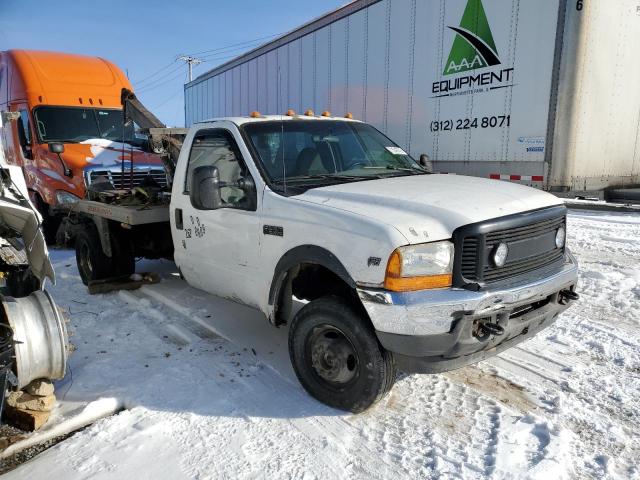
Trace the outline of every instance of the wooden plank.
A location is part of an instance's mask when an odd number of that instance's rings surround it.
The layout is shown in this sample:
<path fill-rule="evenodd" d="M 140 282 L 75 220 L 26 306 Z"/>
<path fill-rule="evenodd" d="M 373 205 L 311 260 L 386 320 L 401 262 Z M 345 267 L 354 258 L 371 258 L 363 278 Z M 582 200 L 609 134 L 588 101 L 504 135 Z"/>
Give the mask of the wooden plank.
<path fill-rule="evenodd" d="M 100 294 L 120 290 L 134 290 L 139 288 L 143 285 L 159 283 L 161 279 L 159 275 L 155 273 L 143 273 L 134 275 L 141 277 L 137 280 L 132 280 L 131 276 L 127 275 L 127 276 L 114 277 L 106 279 L 97 280 L 89 282 L 88 288 L 89 294 Z"/>
<path fill-rule="evenodd" d="M 7 405 L 5 408 L 4 417 L 9 424 L 24 431 L 34 431 L 40 429 L 48 420 L 50 416 L 50 412 L 24 410 Z"/>

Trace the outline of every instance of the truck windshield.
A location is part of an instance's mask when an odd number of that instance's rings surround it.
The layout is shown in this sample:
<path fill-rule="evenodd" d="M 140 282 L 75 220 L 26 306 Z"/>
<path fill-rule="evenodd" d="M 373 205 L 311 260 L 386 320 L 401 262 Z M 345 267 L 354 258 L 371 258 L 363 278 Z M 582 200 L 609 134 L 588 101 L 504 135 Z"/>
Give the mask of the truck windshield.
<path fill-rule="evenodd" d="M 123 110 L 115 109 L 81 108 L 75 107 L 56 107 L 42 106 L 33 110 L 38 133 L 42 143 L 58 142 L 67 143 L 76 143 L 95 138 L 117 141 L 126 141 L 133 140 L 134 134 L 133 124 L 123 129 Z"/>
<path fill-rule="evenodd" d="M 272 183 L 300 184 L 311 180 L 315 182 L 354 181 L 385 177 L 426 173 L 413 159 L 394 143 L 370 125 L 354 122 L 335 120 L 288 120 L 247 123 L 243 128 Z"/>

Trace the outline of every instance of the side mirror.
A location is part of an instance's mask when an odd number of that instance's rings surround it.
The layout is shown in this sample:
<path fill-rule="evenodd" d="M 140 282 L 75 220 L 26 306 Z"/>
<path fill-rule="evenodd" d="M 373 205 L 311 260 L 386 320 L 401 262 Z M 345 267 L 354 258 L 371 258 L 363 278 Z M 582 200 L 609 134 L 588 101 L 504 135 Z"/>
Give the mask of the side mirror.
<path fill-rule="evenodd" d="M 214 210 L 222 207 L 221 187 L 225 186 L 224 182 L 220 182 L 218 168 L 214 166 L 200 166 L 193 170 L 191 181 L 190 198 L 193 207 L 200 210 Z"/>
<path fill-rule="evenodd" d="M 433 173 L 433 166 L 427 154 L 421 154 L 419 159 L 419 163 L 423 169 L 429 173 Z"/>
<path fill-rule="evenodd" d="M 48 144 L 48 148 L 50 152 L 56 154 L 63 169 L 64 175 L 70 178 L 73 177 L 73 173 L 71 169 L 67 166 L 63 159 L 61 155 L 65 150 L 64 144 L 59 142 L 53 142 Z"/>
<path fill-rule="evenodd" d="M 48 148 L 51 153 L 58 154 L 64 153 L 65 149 L 64 144 L 57 142 L 53 142 L 55 143 L 50 143 L 48 144 Z"/>

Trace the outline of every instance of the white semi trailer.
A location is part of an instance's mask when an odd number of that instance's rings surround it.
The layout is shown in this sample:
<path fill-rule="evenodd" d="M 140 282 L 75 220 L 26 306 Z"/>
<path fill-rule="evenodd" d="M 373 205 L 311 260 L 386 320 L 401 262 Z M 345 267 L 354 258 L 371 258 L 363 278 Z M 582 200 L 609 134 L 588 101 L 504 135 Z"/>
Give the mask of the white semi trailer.
<path fill-rule="evenodd" d="M 355 118 L 371 123 L 396 140 L 413 156 L 428 155 L 436 171 L 510 180 L 553 191 L 591 191 L 640 183 L 640 64 L 637 51 L 640 41 L 640 0 L 357 0 L 204 74 L 185 86 L 185 125 L 215 117 L 245 115 L 255 110 L 265 114 L 280 114 L 292 109 L 303 112 L 308 109 L 340 115 L 351 112 Z"/>

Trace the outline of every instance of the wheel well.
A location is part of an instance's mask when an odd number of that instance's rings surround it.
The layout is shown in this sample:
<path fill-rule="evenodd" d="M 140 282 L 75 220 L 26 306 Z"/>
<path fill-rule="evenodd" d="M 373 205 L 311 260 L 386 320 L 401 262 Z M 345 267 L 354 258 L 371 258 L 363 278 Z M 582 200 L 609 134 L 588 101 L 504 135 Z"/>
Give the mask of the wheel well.
<path fill-rule="evenodd" d="M 272 322 L 276 326 L 285 325 L 291 316 L 294 297 L 300 300 L 311 301 L 331 295 L 343 298 L 358 309 L 364 309 L 358 298 L 356 290 L 339 275 L 323 265 L 309 262 L 303 262 L 285 271 L 278 290 Z"/>

